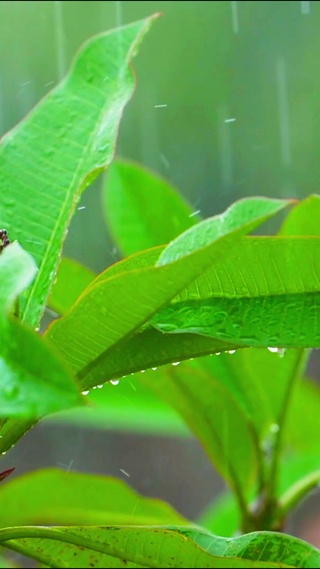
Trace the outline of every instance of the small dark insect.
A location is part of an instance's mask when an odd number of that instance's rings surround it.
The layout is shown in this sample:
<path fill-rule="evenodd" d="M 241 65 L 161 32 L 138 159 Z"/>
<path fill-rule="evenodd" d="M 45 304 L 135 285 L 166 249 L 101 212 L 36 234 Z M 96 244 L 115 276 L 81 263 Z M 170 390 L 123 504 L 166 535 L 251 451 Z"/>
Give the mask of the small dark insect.
<path fill-rule="evenodd" d="M 10 244 L 10 241 L 8 237 L 7 232 L 5 229 L 0 229 L 0 254 L 6 246 Z"/>

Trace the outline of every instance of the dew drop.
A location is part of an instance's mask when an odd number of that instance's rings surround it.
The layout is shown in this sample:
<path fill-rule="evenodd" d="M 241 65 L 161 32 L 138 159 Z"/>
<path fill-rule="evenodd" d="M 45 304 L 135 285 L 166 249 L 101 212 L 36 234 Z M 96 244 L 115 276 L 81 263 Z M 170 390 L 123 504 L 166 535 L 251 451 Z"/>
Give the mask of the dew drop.
<path fill-rule="evenodd" d="M 286 353 L 286 349 L 284 348 L 278 348 L 278 354 L 281 358 L 284 357 L 285 353 Z"/>
<path fill-rule="evenodd" d="M 215 352 L 217 353 L 214 355 L 219 356 L 221 355 L 221 352 Z"/>
<path fill-rule="evenodd" d="M 8 451 L 4 451 L 0 454 L 5 455 L 6 455 L 6 452 Z"/>
<path fill-rule="evenodd" d="M 110 382 L 111 384 L 116 386 L 117 385 L 119 384 L 120 380 L 116 379 L 117 380 L 110 380 Z"/>
<path fill-rule="evenodd" d="M 98 385 L 97 387 L 98 389 L 102 389 L 103 387 L 103 385 Z"/>
<path fill-rule="evenodd" d="M 157 367 L 153 367 L 152 370 L 155 371 L 157 370 Z"/>
<path fill-rule="evenodd" d="M 175 366 L 179 365 L 181 363 L 179 362 L 173 362 L 172 365 Z"/>
<path fill-rule="evenodd" d="M 85 396 L 89 394 L 89 390 L 86 390 L 82 392 L 82 396 L 83 395 Z"/>
<path fill-rule="evenodd" d="M 229 350 L 228 352 L 229 354 L 233 354 L 237 351 L 235 350 Z"/>
<path fill-rule="evenodd" d="M 279 352 L 278 351 L 278 348 L 276 347 L 269 347 L 267 348 L 270 352 L 275 353 Z"/>
<path fill-rule="evenodd" d="M 146 370 L 141 370 L 141 373 L 145 373 Z"/>

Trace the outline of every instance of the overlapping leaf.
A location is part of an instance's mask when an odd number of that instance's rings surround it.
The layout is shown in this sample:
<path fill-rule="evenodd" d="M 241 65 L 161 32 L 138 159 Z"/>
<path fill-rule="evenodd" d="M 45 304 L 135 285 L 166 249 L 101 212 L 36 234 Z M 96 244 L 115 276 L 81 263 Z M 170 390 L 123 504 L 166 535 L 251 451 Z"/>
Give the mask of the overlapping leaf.
<path fill-rule="evenodd" d="M 213 261 L 226 253 L 232 241 L 249 231 L 287 205 L 287 201 L 253 198 L 237 202 L 229 208 L 226 213 L 201 223 L 190 229 L 169 246 L 169 256 L 162 260 L 161 265 L 120 274 L 90 287 L 67 315 L 53 324 L 49 330 L 48 336 L 59 348 L 69 362 L 78 373 L 80 379 L 84 378 L 96 365 L 107 349 L 128 337 L 152 317 L 154 313 L 176 296 L 179 292 L 208 268 Z"/>
<path fill-rule="evenodd" d="M 32 286 L 21 305 L 21 317 L 23 321 L 35 326 L 39 323 L 54 277 L 64 237 L 80 193 L 85 187 L 112 160 L 119 123 L 123 110 L 133 91 L 134 82 L 129 63 L 151 22 L 150 18 L 96 37 L 88 42 L 78 55 L 67 78 L 43 100 L 28 116 L 25 120 L 3 138 L 0 148 L 0 214 L 2 226 L 7 229 L 10 239 L 18 239 L 21 244 L 35 259 L 39 270 Z"/>
<path fill-rule="evenodd" d="M 51 412 L 71 407 L 82 403 L 77 387 L 65 365 L 47 343 L 32 331 L 22 326 L 17 320 L 8 318 L 6 314 L 11 308 L 18 295 L 30 284 L 36 272 L 36 267 L 32 257 L 21 248 L 17 243 L 13 243 L 4 249 L 0 257 L 0 385 L 0 417 L 5 418 L 21 416 L 35 418 Z"/>
<path fill-rule="evenodd" d="M 69 472 L 65 472 L 54 469 L 47 469 L 22 476 L 0 486 L 0 528 L 22 525 L 83 525 L 88 526 L 104 524 L 135 524 L 140 525 L 151 524 L 187 524 L 186 520 L 166 503 L 156 499 L 144 498 L 123 482 L 114 478 Z"/>
<path fill-rule="evenodd" d="M 303 568 L 320 567 L 320 552 L 310 545 L 297 539 L 285 535 L 268 532 L 255 533 L 232 539 L 219 538 L 198 528 L 172 527 L 111 527 L 105 527 L 61 527 L 57 528 L 33 527 L 19 527 L 0 530 L 0 541 L 7 547 L 30 557 L 51 567 L 63 566 L 76 567 L 168 567 L 177 568 L 181 567 L 206 568 L 296 567 Z"/>
<path fill-rule="evenodd" d="M 104 190 L 104 209 L 108 228 L 121 251 L 127 256 L 139 251 L 159 245 L 166 244 L 197 222 L 199 218 L 193 214 L 192 209 L 174 189 L 165 181 L 137 165 L 123 160 L 116 160 L 109 169 L 106 184 Z"/>
<path fill-rule="evenodd" d="M 93 280 L 95 278 L 95 274 L 90 269 L 71 259 L 63 257 L 60 263 L 57 275 L 49 300 L 49 307 L 63 316 L 72 306 L 76 301 L 80 295 Z"/>

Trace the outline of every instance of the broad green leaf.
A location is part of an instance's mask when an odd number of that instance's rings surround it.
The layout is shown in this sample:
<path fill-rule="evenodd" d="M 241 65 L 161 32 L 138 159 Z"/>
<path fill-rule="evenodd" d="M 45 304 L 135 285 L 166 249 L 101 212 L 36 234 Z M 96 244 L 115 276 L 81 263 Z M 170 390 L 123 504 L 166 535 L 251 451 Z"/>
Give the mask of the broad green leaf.
<path fill-rule="evenodd" d="M 0 418 L 19 417 L 31 417 L 35 418 L 45 414 L 79 405 L 83 402 L 77 388 L 68 370 L 44 340 L 34 332 L 22 326 L 16 319 L 1 319 L 0 350 Z M 35 264 L 31 256 L 22 249 L 17 242 L 6 247 L 0 256 L 0 306 L 2 311 L 7 311 L 12 305 L 17 296 L 29 285 L 36 272 Z"/>
<path fill-rule="evenodd" d="M 15 242 L 7 246 L 0 255 L 0 313 L 6 312 L 11 309 L 15 300 L 25 289 L 32 282 L 37 270 L 34 260 L 27 252 L 23 250 L 17 242 Z"/>
<path fill-rule="evenodd" d="M 149 18 L 98 36 L 89 41 L 78 54 L 67 77 L 28 115 L 26 119 L 4 137 L 0 149 L 0 181 L 1 193 L 0 202 L 1 222 L 7 230 L 11 240 L 17 239 L 26 250 L 32 254 L 39 269 L 37 276 L 21 307 L 22 320 L 34 326 L 38 325 L 53 282 L 63 241 L 80 193 L 112 159 L 120 120 L 125 106 L 133 93 L 134 81 L 129 64 L 152 20 Z"/>
<path fill-rule="evenodd" d="M 170 242 L 181 233 L 196 223 L 200 219 L 192 214 L 192 209 L 170 185 L 159 177 L 134 163 L 121 160 L 116 160 L 109 169 L 104 190 L 104 209 L 108 228 L 116 244 L 126 256 L 145 249 Z"/>
<path fill-rule="evenodd" d="M 281 227 L 280 234 L 291 235 L 320 235 L 319 225 L 320 209 L 320 195 L 312 195 L 300 202 L 294 207 L 286 218 Z"/>
<path fill-rule="evenodd" d="M 246 497 L 257 481 L 258 462 L 260 455 L 259 441 L 256 436 L 249 419 L 230 390 L 202 367 L 201 361 L 196 360 L 177 366 L 169 366 L 152 381 L 152 389 L 175 408 L 183 418 L 189 427 L 201 442 L 214 465 L 235 493 L 241 505 L 242 510 L 246 510 Z"/>
<path fill-rule="evenodd" d="M 281 507 L 285 517 L 305 495 L 317 485 L 320 476 L 319 445 L 318 435 L 320 426 L 319 420 L 320 392 L 319 387 L 307 380 L 303 380 L 303 373 L 300 373 L 291 390 L 291 395 L 285 416 L 284 433 L 284 450 L 281 461 L 278 493 Z M 307 236 L 320 234 L 318 221 L 320 212 L 320 198 L 316 195 L 312 195 L 295 206 L 284 221 L 280 233 L 287 235 L 303 235 Z"/>
<path fill-rule="evenodd" d="M 254 484 L 258 479 L 258 487 L 265 486 L 268 479 L 268 467 L 282 423 L 282 409 L 286 402 L 293 377 L 304 363 L 301 359 L 301 351 L 290 350 L 283 355 L 259 349 L 244 349 L 231 354 L 225 353 L 218 356 L 201 358 L 176 366 L 165 367 L 153 377 L 152 372 L 144 374 L 142 381 L 154 392 L 179 412 L 190 428 L 204 446 L 212 462 L 237 494 L 242 511 L 246 510 L 253 497 Z M 245 454 L 246 462 L 242 461 Z M 251 473 L 255 473 L 254 480 Z"/>
<path fill-rule="evenodd" d="M 312 281 L 312 267 L 320 245 L 317 239 L 309 243 L 304 239 L 289 240 L 282 238 L 256 238 L 248 237 L 235 245 L 225 258 L 217 258 L 216 263 L 192 283 L 173 300 L 170 306 L 170 310 L 175 308 L 176 301 L 192 298 L 225 295 L 228 300 L 231 294 L 266 295 L 268 286 L 272 287 L 272 293 L 276 296 L 282 289 L 279 277 L 268 283 L 265 276 L 271 263 L 281 267 L 280 272 L 294 292 L 305 289 L 307 277 L 316 289 L 318 285 Z M 102 357 L 90 374 L 90 386 L 104 378 L 120 377 L 147 367 L 155 367 L 170 361 L 178 361 L 214 352 L 234 349 L 240 346 L 239 342 L 227 343 L 199 336 L 187 334 L 165 335 L 146 330 L 130 338 L 118 348 L 116 347 Z M 154 263 L 164 249 L 160 247 L 133 256 L 115 265 L 97 277 L 95 284 L 101 283 L 107 279 L 126 271 L 149 266 Z M 255 351 L 255 364 L 250 363 L 254 355 L 246 356 L 242 363 L 247 369 L 247 374 L 251 368 L 251 376 L 261 375 L 261 371 L 265 370 L 264 376 L 270 383 L 275 375 L 273 370 L 277 358 L 265 351 L 262 360 L 261 351 Z M 306 266 L 297 277 L 295 269 L 295 260 L 300 256 L 307 261 Z M 270 399 L 273 407 L 282 390 L 277 388 Z M 283 374 L 292 373 L 283 366 L 277 366 L 278 373 Z M 260 384 L 264 385 L 265 381 L 261 378 Z M 290 358 L 296 357 L 290 351 Z M 285 389 L 285 384 L 282 380 L 281 386 Z M 261 418 L 261 408 L 257 417 Z M 242 376 L 242 382 L 246 380 Z"/>
<path fill-rule="evenodd" d="M 56 344 L 78 375 L 81 380 L 94 369 L 106 350 L 133 333 L 154 315 L 156 311 L 166 304 L 213 263 L 214 259 L 224 255 L 231 242 L 246 232 L 250 231 L 260 223 L 288 205 L 288 201 L 253 198 L 238 202 L 229 208 L 226 213 L 196 225 L 177 239 L 177 254 L 173 242 L 169 247 L 169 256 L 164 256 L 166 250 L 160 255 L 162 265 L 120 274 L 95 285 L 91 285 L 88 290 L 74 306 L 65 317 L 53 323 L 47 334 L 52 342 Z M 176 255 L 181 256 L 175 263 L 174 259 Z M 186 257 L 181 253 L 184 246 Z M 203 233 L 200 228 L 204 222 Z"/>
<path fill-rule="evenodd" d="M 0 486 L 0 527 L 24 525 L 73 525 L 78 524 L 86 526 L 105 524 L 135 524 L 140 525 L 151 524 L 187 524 L 187 520 L 168 505 L 160 500 L 142 497 L 122 481 L 111 477 L 60 471 L 56 469 L 48 469 L 21 476 Z"/>
<path fill-rule="evenodd" d="M 154 316 L 153 324 L 162 331 L 179 333 L 184 332 L 203 334 L 228 342 L 260 347 L 274 346 L 287 347 L 318 347 L 320 340 L 320 321 L 317 316 L 320 305 L 320 238 L 287 238 L 263 239 L 260 245 L 259 240 L 249 238 L 235 247 L 235 256 L 231 250 L 224 267 L 222 263 L 213 264 L 204 289 L 190 290 Z M 246 264 L 242 266 L 235 258 L 240 249 L 239 261 Z M 226 270 L 231 264 L 233 268 L 232 272 Z"/>
<path fill-rule="evenodd" d="M 304 567 L 317 567 L 320 563 L 320 553 L 318 549 L 303 541 L 285 534 L 272 532 L 255 532 L 231 539 L 225 539 L 212 536 L 212 535 L 199 532 L 194 538 L 197 544 L 205 548 L 209 553 L 226 556 L 233 558 L 247 559 L 248 561 L 257 561 L 264 563 L 276 563 L 276 567 L 286 566 L 303 568 Z M 186 534 L 191 533 L 191 529 L 187 529 Z"/>
<path fill-rule="evenodd" d="M 93 280 L 95 276 L 94 272 L 74 260 L 67 258 L 62 258 L 49 300 L 49 307 L 63 316 L 72 306 L 76 301 L 80 295 Z"/>
<path fill-rule="evenodd" d="M 318 550 L 305 542 L 286 535 L 267 532 L 254 533 L 232 539 L 219 538 L 198 528 L 172 527 L 112 527 L 108 526 L 95 528 L 83 527 L 19 527 L 0 530 L 0 539 L 5 546 L 52 567 L 62 566 L 75 567 L 124 567 L 129 561 L 129 567 L 175 567 L 212 568 L 295 567 L 304 568 L 319 567 L 320 555 Z"/>
<path fill-rule="evenodd" d="M 88 389 L 109 380 L 123 377 L 129 374 L 175 362 L 214 353 L 219 353 L 223 351 L 236 349 L 239 345 L 229 344 L 213 339 L 193 334 L 180 334 L 175 335 L 163 334 L 156 330 L 148 329 L 138 333 L 105 351 L 95 362 L 94 366 L 90 367 L 84 376 L 79 379 L 83 388 Z"/>
<path fill-rule="evenodd" d="M 299 361 L 299 354 L 294 350 L 289 350 L 283 357 L 264 349 L 250 349 L 246 348 L 228 353 L 222 353 L 218 356 L 200 358 L 193 362 L 186 364 L 190 370 L 196 369 L 209 381 L 218 383 L 232 395 L 246 416 L 257 436 L 261 441 L 277 428 L 280 418 L 283 401 L 287 393 L 287 384 Z M 182 377 L 181 368 L 171 368 L 167 371 L 174 384 L 176 374 L 180 380 L 188 386 L 188 381 Z M 149 385 L 160 393 L 162 383 L 158 381 Z M 170 389 L 169 384 L 163 391 L 165 397 Z"/>
<path fill-rule="evenodd" d="M 296 387 L 288 414 L 286 436 L 288 447 L 299 452 L 307 451 L 316 452 L 319 448 L 320 416 L 319 410 L 320 408 L 320 389 L 318 384 L 309 379 L 302 379 Z M 297 420 L 299 416 L 300 420 Z M 301 419 L 303 416 L 303 422 Z"/>
<path fill-rule="evenodd" d="M 39 418 L 46 414 L 83 404 L 83 398 L 79 395 L 77 386 L 68 370 L 58 354 L 46 341 L 33 331 L 23 327 L 17 320 L 8 320 L 1 327 L 0 350 L 0 417 L 6 418 L 13 417 L 26 417 Z"/>

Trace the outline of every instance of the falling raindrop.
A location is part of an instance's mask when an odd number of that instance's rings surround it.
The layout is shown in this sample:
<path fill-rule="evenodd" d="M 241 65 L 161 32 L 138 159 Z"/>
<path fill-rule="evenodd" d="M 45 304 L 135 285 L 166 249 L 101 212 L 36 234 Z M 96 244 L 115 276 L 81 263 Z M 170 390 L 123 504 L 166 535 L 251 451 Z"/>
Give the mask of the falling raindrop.
<path fill-rule="evenodd" d="M 120 468 L 120 470 L 119 468 L 120 472 L 122 472 L 125 476 L 130 477 L 130 474 L 125 471 L 125 470 Z"/>
<path fill-rule="evenodd" d="M 54 0 L 54 9 L 55 29 L 56 41 L 57 63 L 58 77 L 60 81 L 65 74 L 66 69 L 65 52 L 64 38 L 63 25 L 63 4 L 61 0 Z"/>
<path fill-rule="evenodd" d="M 170 168 L 170 164 L 168 160 L 167 159 L 164 154 L 161 154 L 160 157 L 161 161 L 168 170 Z"/>
<path fill-rule="evenodd" d="M 288 166 L 291 162 L 291 146 L 290 141 L 289 118 L 288 104 L 287 83 L 287 74 L 285 61 L 283 57 L 279 57 L 276 62 L 277 89 L 278 93 L 279 124 L 280 130 L 281 157 L 284 165 Z"/>
<path fill-rule="evenodd" d="M 274 434 L 278 432 L 280 428 L 279 424 L 273 423 L 270 426 L 270 432 Z"/>
<path fill-rule="evenodd" d="M 238 8 L 238 4 L 237 0 L 232 0 L 231 3 L 231 10 L 232 24 L 232 28 L 234 33 L 237 34 L 239 33 L 239 21 Z"/>
<path fill-rule="evenodd" d="M 118 380 L 110 380 L 110 383 L 115 386 L 119 384 L 120 380 L 116 379 Z"/>
<path fill-rule="evenodd" d="M 300 1 L 301 13 L 303 15 L 309 15 L 311 10 L 311 2 L 308 0 L 302 0 Z"/>
<path fill-rule="evenodd" d="M 221 177 L 223 184 L 225 188 L 229 188 L 232 186 L 234 179 L 234 155 L 232 142 L 231 135 L 231 130 L 226 122 L 226 116 L 228 117 L 229 113 L 227 108 L 223 105 L 218 109 L 218 135 L 219 147 L 220 163 Z"/>
<path fill-rule="evenodd" d="M 191 218 L 199 214 L 200 214 L 201 210 L 199 209 L 193 212 L 189 215 L 189 218 Z"/>

